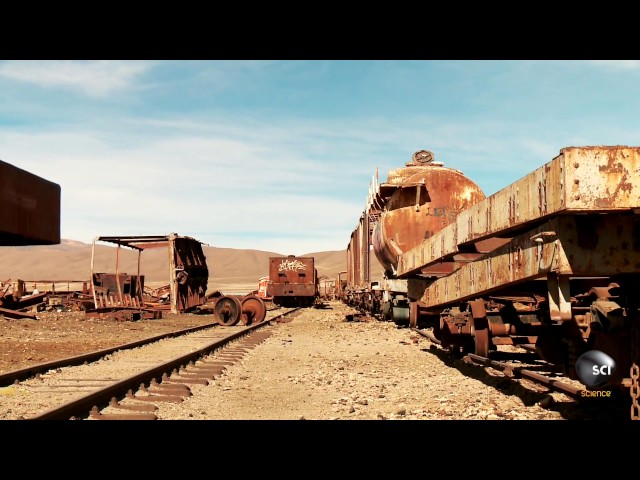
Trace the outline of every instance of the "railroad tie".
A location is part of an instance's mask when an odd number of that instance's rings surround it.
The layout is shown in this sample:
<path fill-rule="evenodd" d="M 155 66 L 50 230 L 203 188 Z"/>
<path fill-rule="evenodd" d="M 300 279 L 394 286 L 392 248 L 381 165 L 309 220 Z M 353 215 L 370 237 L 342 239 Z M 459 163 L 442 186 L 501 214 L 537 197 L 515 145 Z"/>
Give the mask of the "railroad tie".
<path fill-rule="evenodd" d="M 119 402 L 116 398 L 112 398 L 112 399 L 109 405 L 112 408 L 117 409 L 137 411 L 148 412 L 156 411 L 159 408 L 155 405 L 151 404 L 147 404 L 141 403 L 142 404 L 130 403 L 126 404 Z"/>
<path fill-rule="evenodd" d="M 179 382 L 185 384 L 198 384 L 202 385 L 207 386 L 209 385 L 209 381 L 205 379 L 199 378 L 186 378 L 182 376 L 175 369 L 169 378 L 163 374 L 163 381 L 174 382 Z"/>
<path fill-rule="evenodd" d="M 101 414 L 97 407 L 93 407 L 90 414 L 90 419 L 97 420 L 158 420 L 157 416 L 154 414 Z"/>
<path fill-rule="evenodd" d="M 127 392 L 127 399 L 132 400 L 144 402 L 158 402 L 177 403 L 181 403 L 184 399 L 184 397 L 177 395 L 155 395 L 157 394 L 141 395 L 139 396 L 132 393 L 133 392 Z"/>

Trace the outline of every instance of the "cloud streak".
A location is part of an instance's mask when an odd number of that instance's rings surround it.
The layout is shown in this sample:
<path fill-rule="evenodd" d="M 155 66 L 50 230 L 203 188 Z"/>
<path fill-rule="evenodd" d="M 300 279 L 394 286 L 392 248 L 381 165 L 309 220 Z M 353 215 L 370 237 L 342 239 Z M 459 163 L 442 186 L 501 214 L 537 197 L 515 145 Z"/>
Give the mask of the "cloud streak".
<path fill-rule="evenodd" d="M 0 66 L 0 76 L 10 80 L 21 82 L 47 89 L 60 89 L 77 92 L 91 97 L 104 98 L 116 93 L 133 88 L 140 77 L 152 67 L 153 63 L 126 61 L 99 61 L 22 61 L 6 62 Z"/>

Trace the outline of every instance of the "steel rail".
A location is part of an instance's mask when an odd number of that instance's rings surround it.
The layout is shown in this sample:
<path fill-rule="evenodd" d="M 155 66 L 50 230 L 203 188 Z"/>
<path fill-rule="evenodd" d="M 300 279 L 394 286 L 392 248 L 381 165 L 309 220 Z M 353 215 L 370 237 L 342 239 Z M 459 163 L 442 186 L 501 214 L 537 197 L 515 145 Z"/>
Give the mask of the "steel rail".
<path fill-rule="evenodd" d="M 166 381 L 169 372 L 176 372 L 187 364 L 194 362 L 203 356 L 217 350 L 235 340 L 248 335 L 272 323 L 278 322 L 300 309 L 293 309 L 268 320 L 248 326 L 223 338 L 189 353 L 162 363 L 152 368 L 116 382 L 106 387 L 32 417 L 28 420 L 69 420 L 86 418 L 101 408 L 105 408 L 117 397 L 123 398 L 130 395 L 130 392 L 138 389 L 142 386 L 153 386 L 159 377 Z M 178 336 L 176 331 L 168 336 Z M 205 327 L 196 327 L 195 330 L 201 330 Z M 188 334 L 195 329 L 186 329 Z M 210 325 L 219 327 L 218 323 Z"/>
<path fill-rule="evenodd" d="M 219 326 L 218 322 L 203 325 L 175 331 L 154 336 L 128 343 L 79 355 L 68 357 L 62 359 L 46 362 L 19 369 L 14 370 L 0 374 L 0 387 L 14 384 L 19 381 L 25 380 L 50 370 L 64 367 L 73 366 L 95 361 L 107 355 L 117 351 L 135 348 L 164 339 L 183 335 L 201 330 Z"/>

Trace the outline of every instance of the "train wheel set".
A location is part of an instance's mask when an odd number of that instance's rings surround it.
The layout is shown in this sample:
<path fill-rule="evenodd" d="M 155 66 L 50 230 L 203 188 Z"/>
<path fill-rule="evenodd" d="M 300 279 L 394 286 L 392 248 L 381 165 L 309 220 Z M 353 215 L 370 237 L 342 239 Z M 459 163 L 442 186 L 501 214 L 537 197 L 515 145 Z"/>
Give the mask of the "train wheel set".
<path fill-rule="evenodd" d="M 239 296 L 231 295 L 224 295 L 217 298 L 213 306 L 213 313 L 217 323 L 223 326 L 234 326 L 240 323 L 247 325 L 263 322 L 265 320 L 267 309 L 264 301 L 256 295 Z"/>

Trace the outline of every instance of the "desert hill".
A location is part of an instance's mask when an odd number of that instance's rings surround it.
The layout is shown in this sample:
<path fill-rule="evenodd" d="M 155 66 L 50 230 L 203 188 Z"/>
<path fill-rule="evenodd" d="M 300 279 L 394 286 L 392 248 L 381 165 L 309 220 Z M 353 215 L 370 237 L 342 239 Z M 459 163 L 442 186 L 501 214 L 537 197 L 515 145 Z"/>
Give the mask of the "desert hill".
<path fill-rule="evenodd" d="M 69 239 L 62 239 L 61 244 L 40 246 L 0 247 L 0 281 L 21 279 L 27 281 L 62 281 L 66 280 L 85 281 L 90 280 L 92 245 Z M 225 293 L 246 293 L 257 288 L 258 279 L 268 274 L 269 257 L 283 255 L 273 252 L 214 247 L 203 245 L 209 271 L 209 280 L 208 291 L 220 290 Z M 169 268 L 168 247 L 144 250 L 140 256 L 140 273 L 145 276 L 145 285 L 160 286 L 169 282 Z M 339 272 L 346 270 L 346 251 L 312 252 L 301 256 L 314 256 L 318 277 L 337 278 Z M 94 260 L 94 271 L 115 273 L 117 247 L 103 244 L 97 242 Z M 122 246 L 119 255 L 119 269 L 120 273 L 137 274 L 138 252 Z"/>

